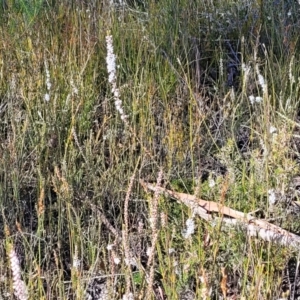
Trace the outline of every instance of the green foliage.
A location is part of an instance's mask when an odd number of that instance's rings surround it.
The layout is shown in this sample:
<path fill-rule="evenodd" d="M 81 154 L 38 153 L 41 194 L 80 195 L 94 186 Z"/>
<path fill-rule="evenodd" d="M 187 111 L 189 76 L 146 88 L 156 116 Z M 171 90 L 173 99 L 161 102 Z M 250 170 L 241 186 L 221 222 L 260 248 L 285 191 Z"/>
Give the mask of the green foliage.
<path fill-rule="evenodd" d="M 45 8 L 46 1 L 42 0 L 24 0 L 12 1 L 6 0 L 8 1 L 2 1 L 7 3 L 6 4 L 2 5 L 6 7 L 6 11 L 4 12 L 8 13 L 8 11 L 13 11 L 18 14 L 22 15 L 27 26 L 28 26 L 32 25 L 35 21 L 36 18 L 41 11 L 44 6 Z"/>
<path fill-rule="evenodd" d="M 142 191 L 138 178 L 156 183 L 158 170 L 163 169 L 162 186 L 181 193 L 194 194 L 203 199 L 218 202 L 234 209 L 263 218 L 269 218 L 278 226 L 299 233 L 298 212 L 289 206 L 297 207 L 297 192 L 290 182 L 298 174 L 299 138 L 298 128 L 299 102 L 299 82 L 298 5 L 291 1 L 173 1 L 128 1 L 128 5 L 114 5 L 107 1 L 0 1 L 0 28 L 2 39 L 0 54 L 0 207 L 2 214 L 0 235 L 4 242 L 0 248 L 3 274 L 9 274 L 4 245 L 9 244 L 20 250 L 21 266 L 31 299 L 58 299 L 81 298 L 93 278 L 106 275 L 111 299 L 120 299 L 128 287 L 136 296 L 157 299 L 162 293 L 169 299 L 181 299 L 187 290 L 197 299 L 215 299 L 229 297 L 252 299 L 279 299 L 281 274 L 288 259 L 294 255 L 291 250 L 246 235 L 240 227 L 226 227 L 222 216 L 215 213 L 215 223 L 202 220 L 174 199 Z M 116 87 L 124 113 L 128 116 L 125 123 L 121 118 L 107 70 L 107 48 L 105 37 L 112 34 L 114 52 L 116 56 Z M 188 219 L 195 222 L 195 232 L 187 240 L 183 235 Z M 236 63 L 237 72 L 233 87 L 228 86 L 229 67 Z M 7 277 L 1 283 L 1 290 L 12 292 L 13 278 Z M 224 289 L 224 277 L 233 279 L 234 293 Z M 270 204 L 270 190 L 274 190 L 279 197 L 275 206 Z M 153 245 L 155 249 L 152 264 L 146 251 Z M 155 285 L 148 288 L 152 266 Z M 128 264 L 127 241 L 134 261 Z M 128 242 L 122 235 L 127 230 Z"/>

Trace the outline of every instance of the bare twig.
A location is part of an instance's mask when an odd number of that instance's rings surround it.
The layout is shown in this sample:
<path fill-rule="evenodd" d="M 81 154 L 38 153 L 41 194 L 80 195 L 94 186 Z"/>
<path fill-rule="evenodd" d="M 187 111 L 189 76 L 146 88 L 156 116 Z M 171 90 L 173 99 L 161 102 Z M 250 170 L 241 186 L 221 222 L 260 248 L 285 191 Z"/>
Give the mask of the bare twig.
<path fill-rule="evenodd" d="M 245 213 L 235 210 L 216 202 L 203 200 L 192 195 L 172 191 L 162 187 L 158 187 L 140 180 L 141 185 L 146 189 L 149 190 L 162 193 L 174 199 L 175 199 L 189 207 L 196 214 L 208 221 L 212 221 L 221 220 L 223 224 L 238 226 L 242 226 L 246 231 L 249 236 L 257 236 L 264 240 L 277 243 L 289 247 L 300 249 L 300 237 L 262 219 L 258 219 L 250 214 Z M 223 217 L 220 220 L 219 216 Z"/>

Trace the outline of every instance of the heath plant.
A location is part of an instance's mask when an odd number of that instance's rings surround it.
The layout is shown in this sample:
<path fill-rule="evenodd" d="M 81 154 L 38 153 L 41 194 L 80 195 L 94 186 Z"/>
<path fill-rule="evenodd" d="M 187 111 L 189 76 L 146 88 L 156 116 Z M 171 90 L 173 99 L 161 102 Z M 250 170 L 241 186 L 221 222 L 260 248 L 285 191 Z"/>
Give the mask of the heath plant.
<path fill-rule="evenodd" d="M 185 0 L 139 1 L 6 1 L 0 1 L 0 209 L 1 267 L 0 298 L 13 299 L 156 299 L 296 299 L 299 280 L 296 249 L 248 236 L 242 226 L 232 227 L 225 224 L 223 214 L 214 212 L 208 220 L 200 219 L 193 210 L 160 192 L 166 189 L 193 195 L 200 199 L 214 202 L 299 234 L 299 86 L 299 6 L 297 1 L 189 1 Z M 151 193 L 146 184 L 150 183 L 155 187 Z"/>

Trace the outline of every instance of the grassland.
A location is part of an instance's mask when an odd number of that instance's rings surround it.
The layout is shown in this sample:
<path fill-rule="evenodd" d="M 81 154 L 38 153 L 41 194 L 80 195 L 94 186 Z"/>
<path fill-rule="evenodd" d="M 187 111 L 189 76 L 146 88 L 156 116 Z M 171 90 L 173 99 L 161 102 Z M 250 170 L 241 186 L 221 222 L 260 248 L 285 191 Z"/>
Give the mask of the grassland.
<path fill-rule="evenodd" d="M 222 222 L 208 222 L 196 216 L 191 209 L 168 197 L 142 189 L 140 179 L 172 190 L 195 195 L 203 199 L 218 202 L 241 212 L 250 213 L 294 233 L 300 233 L 298 188 L 300 138 L 299 131 L 299 5 L 297 1 L 153 0 L 114 4 L 109 1 L 44 1 L 6 0 L 0 8 L 0 130 L 0 299 L 279 299 L 297 299 L 297 285 L 290 284 L 295 276 L 299 250 L 248 236 L 241 228 L 223 226 Z"/>

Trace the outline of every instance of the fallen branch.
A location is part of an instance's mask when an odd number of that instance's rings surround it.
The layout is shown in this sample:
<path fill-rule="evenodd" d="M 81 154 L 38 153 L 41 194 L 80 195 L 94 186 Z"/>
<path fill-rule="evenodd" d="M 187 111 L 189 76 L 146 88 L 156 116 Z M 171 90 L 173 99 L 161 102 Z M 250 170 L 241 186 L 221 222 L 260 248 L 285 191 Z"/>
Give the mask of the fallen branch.
<path fill-rule="evenodd" d="M 278 243 L 282 245 L 300 249 L 300 236 L 294 234 L 262 219 L 258 219 L 250 214 L 247 214 L 230 208 L 216 202 L 203 200 L 195 196 L 184 193 L 175 192 L 162 187 L 157 187 L 140 179 L 140 183 L 144 189 L 164 194 L 182 203 L 191 209 L 196 214 L 206 220 L 211 222 L 220 219 L 221 215 L 221 221 L 229 225 L 240 226 L 244 228 L 249 236 L 257 236 L 267 241 Z"/>

